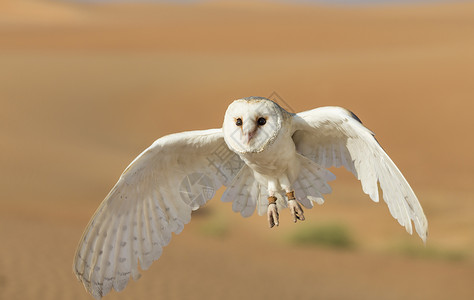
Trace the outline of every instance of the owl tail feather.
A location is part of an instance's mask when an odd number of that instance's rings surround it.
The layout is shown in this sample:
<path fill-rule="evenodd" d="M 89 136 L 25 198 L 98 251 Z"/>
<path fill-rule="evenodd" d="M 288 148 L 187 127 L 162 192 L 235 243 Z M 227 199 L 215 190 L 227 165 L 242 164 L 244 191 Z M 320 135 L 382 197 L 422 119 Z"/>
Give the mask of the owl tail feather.
<path fill-rule="evenodd" d="M 297 178 L 293 183 L 292 186 L 295 191 L 295 198 L 306 208 L 312 208 L 315 202 L 321 206 L 324 202 L 322 194 L 329 194 L 332 190 L 327 182 L 334 180 L 337 177 L 328 170 L 320 166 L 311 160 L 301 155 L 298 155 L 298 159 L 301 167 L 300 172 Z"/>
<path fill-rule="evenodd" d="M 224 202 L 233 202 L 232 208 L 234 212 L 240 212 L 243 217 L 248 217 L 252 215 L 256 207 L 257 197 L 256 197 L 259 193 L 260 186 L 255 180 L 252 170 L 246 165 L 244 165 L 235 177 L 231 183 L 226 189 L 221 199 Z"/>
<path fill-rule="evenodd" d="M 238 212 L 244 217 L 248 217 L 252 215 L 256 208 L 259 215 L 263 215 L 267 213 L 268 201 L 268 191 L 266 187 L 259 184 L 255 179 L 252 170 L 246 165 L 244 165 L 226 189 L 221 199 L 224 202 L 232 202 L 232 208 L 234 212 Z M 295 191 L 295 197 L 305 208 L 312 208 L 314 202 L 320 205 L 324 203 L 322 194 L 327 194 L 331 192 L 331 189 L 327 182 L 335 179 L 335 176 L 329 171 L 304 156 L 299 155 L 298 157 L 301 167 L 299 175 L 292 186 Z M 287 207 L 287 200 L 284 196 L 284 191 L 274 194 L 277 198 L 276 203 L 279 211 Z"/>

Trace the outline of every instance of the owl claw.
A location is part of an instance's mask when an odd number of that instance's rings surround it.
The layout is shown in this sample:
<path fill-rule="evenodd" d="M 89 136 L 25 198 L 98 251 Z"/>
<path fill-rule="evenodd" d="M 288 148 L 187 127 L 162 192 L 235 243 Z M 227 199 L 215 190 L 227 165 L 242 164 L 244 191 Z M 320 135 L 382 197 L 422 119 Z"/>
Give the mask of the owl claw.
<path fill-rule="evenodd" d="M 279 215 L 277 207 L 275 203 L 272 203 L 268 205 L 268 208 L 267 215 L 270 228 L 274 227 L 275 225 L 278 226 L 279 226 Z"/>
<path fill-rule="evenodd" d="M 290 199 L 289 201 L 288 199 L 288 206 L 293 217 L 293 220 L 296 224 L 297 220 L 304 221 L 305 219 L 303 210 L 300 204 L 294 199 Z"/>

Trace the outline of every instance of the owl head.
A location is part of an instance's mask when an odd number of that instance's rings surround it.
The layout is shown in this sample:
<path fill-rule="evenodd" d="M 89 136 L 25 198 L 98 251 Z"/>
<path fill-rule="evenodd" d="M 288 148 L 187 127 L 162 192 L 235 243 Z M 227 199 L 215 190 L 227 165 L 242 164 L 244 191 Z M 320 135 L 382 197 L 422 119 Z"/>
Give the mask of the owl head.
<path fill-rule="evenodd" d="M 249 97 L 236 100 L 230 104 L 225 114 L 223 125 L 224 138 L 228 146 L 234 151 L 240 153 L 255 153 L 262 152 L 268 145 L 272 144 L 281 129 L 282 119 L 282 109 L 274 102 L 268 99 L 261 97 Z"/>

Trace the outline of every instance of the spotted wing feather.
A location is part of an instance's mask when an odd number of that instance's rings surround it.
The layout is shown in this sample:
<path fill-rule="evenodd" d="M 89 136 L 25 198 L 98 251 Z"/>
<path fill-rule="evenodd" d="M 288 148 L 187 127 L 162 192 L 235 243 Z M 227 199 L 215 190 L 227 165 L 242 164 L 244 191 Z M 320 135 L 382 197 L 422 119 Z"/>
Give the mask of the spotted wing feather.
<path fill-rule="evenodd" d="M 135 279 L 139 278 L 138 265 L 145 270 L 162 255 L 162 250 L 170 241 L 172 233 L 179 233 L 190 220 L 192 211 L 197 209 L 214 196 L 215 191 L 223 185 L 229 185 L 243 164 L 239 157 L 226 147 L 221 129 L 186 132 L 166 136 L 158 140 L 135 159 L 126 169 L 116 184 L 94 214 L 79 243 L 74 260 L 73 269 L 77 277 L 95 298 L 100 299 L 112 289 L 119 291 L 125 287 L 131 277 Z"/>
<path fill-rule="evenodd" d="M 338 107 L 323 107 L 296 114 L 293 119 L 295 132 L 293 136 L 297 152 L 324 167 L 343 166 L 354 174 L 361 182 L 363 190 L 375 202 L 379 202 L 378 182 L 383 192 L 383 199 L 387 204 L 392 215 L 411 235 L 412 231 L 412 220 L 419 236 L 425 241 L 427 234 L 428 223 L 421 206 L 416 196 L 408 183 L 400 171 L 376 140 L 372 132 L 366 128 L 356 116 L 348 110 Z"/>

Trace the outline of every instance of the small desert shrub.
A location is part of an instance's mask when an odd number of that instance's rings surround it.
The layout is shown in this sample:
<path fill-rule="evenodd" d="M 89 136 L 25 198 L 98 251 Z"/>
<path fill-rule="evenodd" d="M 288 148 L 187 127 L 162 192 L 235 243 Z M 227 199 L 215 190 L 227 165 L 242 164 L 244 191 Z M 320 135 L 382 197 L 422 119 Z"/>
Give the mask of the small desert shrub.
<path fill-rule="evenodd" d="M 302 226 L 289 235 L 289 242 L 296 245 L 312 245 L 343 249 L 350 249 L 354 247 L 355 243 L 353 238 L 346 226 L 338 223 L 327 223 L 323 224 L 310 224 Z"/>

